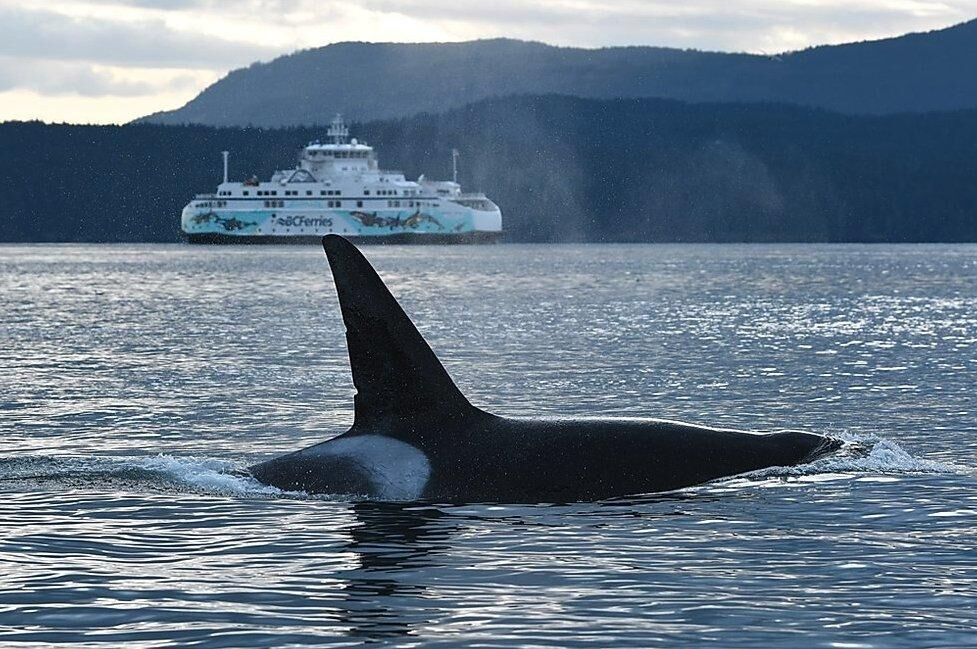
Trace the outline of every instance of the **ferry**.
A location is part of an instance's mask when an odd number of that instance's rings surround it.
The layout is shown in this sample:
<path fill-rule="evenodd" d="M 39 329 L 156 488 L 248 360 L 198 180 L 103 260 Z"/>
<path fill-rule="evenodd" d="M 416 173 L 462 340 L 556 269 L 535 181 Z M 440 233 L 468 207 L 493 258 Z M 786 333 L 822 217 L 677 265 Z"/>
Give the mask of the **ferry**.
<path fill-rule="evenodd" d="M 352 138 L 341 116 L 337 115 L 327 131 L 330 143 L 311 142 L 301 150 L 297 167 L 276 171 L 268 181 L 262 181 L 255 177 L 239 182 L 228 181 L 229 152 L 223 151 L 223 179 L 215 193 L 197 195 L 182 211 L 182 229 L 190 243 L 283 243 L 317 241 L 325 234 L 336 233 L 360 242 L 483 243 L 496 242 L 502 235 L 502 216 L 499 207 L 482 193 L 464 193 L 457 181 L 457 150 L 452 151 L 453 180 L 428 180 L 422 175 L 415 181 L 407 180 L 402 172 L 381 170 L 373 147 Z"/>

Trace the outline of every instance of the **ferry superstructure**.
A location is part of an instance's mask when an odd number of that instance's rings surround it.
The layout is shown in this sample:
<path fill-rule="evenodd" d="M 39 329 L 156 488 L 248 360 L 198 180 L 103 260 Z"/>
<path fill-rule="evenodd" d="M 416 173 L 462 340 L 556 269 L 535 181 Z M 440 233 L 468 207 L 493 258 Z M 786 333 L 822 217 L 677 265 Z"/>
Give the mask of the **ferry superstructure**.
<path fill-rule="evenodd" d="M 348 136 L 348 128 L 338 114 L 327 131 L 329 143 L 311 142 L 300 151 L 298 166 L 292 169 L 276 171 L 267 182 L 253 177 L 242 182 L 228 181 L 228 151 L 223 152 L 223 179 L 215 193 L 197 195 L 182 211 L 182 229 L 191 243 L 281 243 L 317 240 L 325 234 L 335 233 L 359 241 L 401 242 L 495 242 L 502 234 L 502 216 L 499 207 L 482 193 L 464 193 L 457 181 L 457 151 L 453 151 L 453 180 L 426 180 L 423 175 L 415 181 L 407 180 L 402 172 L 381 170 L 373 147 Z"/>

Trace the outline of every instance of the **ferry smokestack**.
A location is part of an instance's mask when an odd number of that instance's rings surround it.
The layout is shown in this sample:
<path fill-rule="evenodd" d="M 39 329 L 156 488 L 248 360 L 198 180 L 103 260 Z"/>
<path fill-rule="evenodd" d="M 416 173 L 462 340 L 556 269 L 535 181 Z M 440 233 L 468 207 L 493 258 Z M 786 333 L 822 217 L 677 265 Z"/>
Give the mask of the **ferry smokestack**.
<path fill-rule="evenodd" d="M 221 151 L 223 159 L 223 183 L 228 183 L 228 163 L 229 151 Z"/>

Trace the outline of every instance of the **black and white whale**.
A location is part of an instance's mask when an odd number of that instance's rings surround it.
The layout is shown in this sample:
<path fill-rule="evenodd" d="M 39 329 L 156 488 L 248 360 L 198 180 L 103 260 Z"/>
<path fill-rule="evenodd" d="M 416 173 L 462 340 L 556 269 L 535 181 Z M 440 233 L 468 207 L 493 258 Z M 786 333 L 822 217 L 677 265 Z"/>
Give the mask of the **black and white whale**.
<path fill-rule="evenodd" d="M 322 239 L 340 301 L 355 389 L 353 426 L 337 438 L 255 465 L 248 470 L 260 482 L 286 490 L 313 493 L 363 495 L 376 500 L 433 500 L 447 502 L 570 502 L 669 491 L 772 466 L 791 466 L 811 461 L 842 447 L 838 439 L 794 430 L 763 434 L 651 419 L 513 419 L 490 414 L 470 404 L 367 260 L 351 243 L 334 234 Z"/>

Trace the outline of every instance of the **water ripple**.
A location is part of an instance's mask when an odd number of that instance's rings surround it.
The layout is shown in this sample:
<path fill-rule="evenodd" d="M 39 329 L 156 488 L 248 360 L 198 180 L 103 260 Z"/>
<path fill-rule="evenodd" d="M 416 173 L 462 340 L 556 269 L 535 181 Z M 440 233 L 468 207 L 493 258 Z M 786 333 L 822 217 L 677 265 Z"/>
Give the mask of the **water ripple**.
<path fill-rule="evenodd" d="M 424 249 L 392 246 L 367 251 L 472 401 L 502 414 L 581 414 L 660 417 L 752 429 L 810 429 L 845 437 L 845 452 L 801 467 L 766 470 L 673 493 L 555 506 L 368 502 L 279 492 L 250 480 L 242 470 L 254 461 L 342 433 L 353 417 L 341 320 L 321 252 L 311 248 L 214 249 L 177 246 L 0 246 L 0 440 L 0 644 L 165 647 L 349 645 L 522 645 L 954 647 L 974 645 L 977 432 L 972 392 L 977 370 L 977 248 L 970 246 L 511 246 Z"/>

